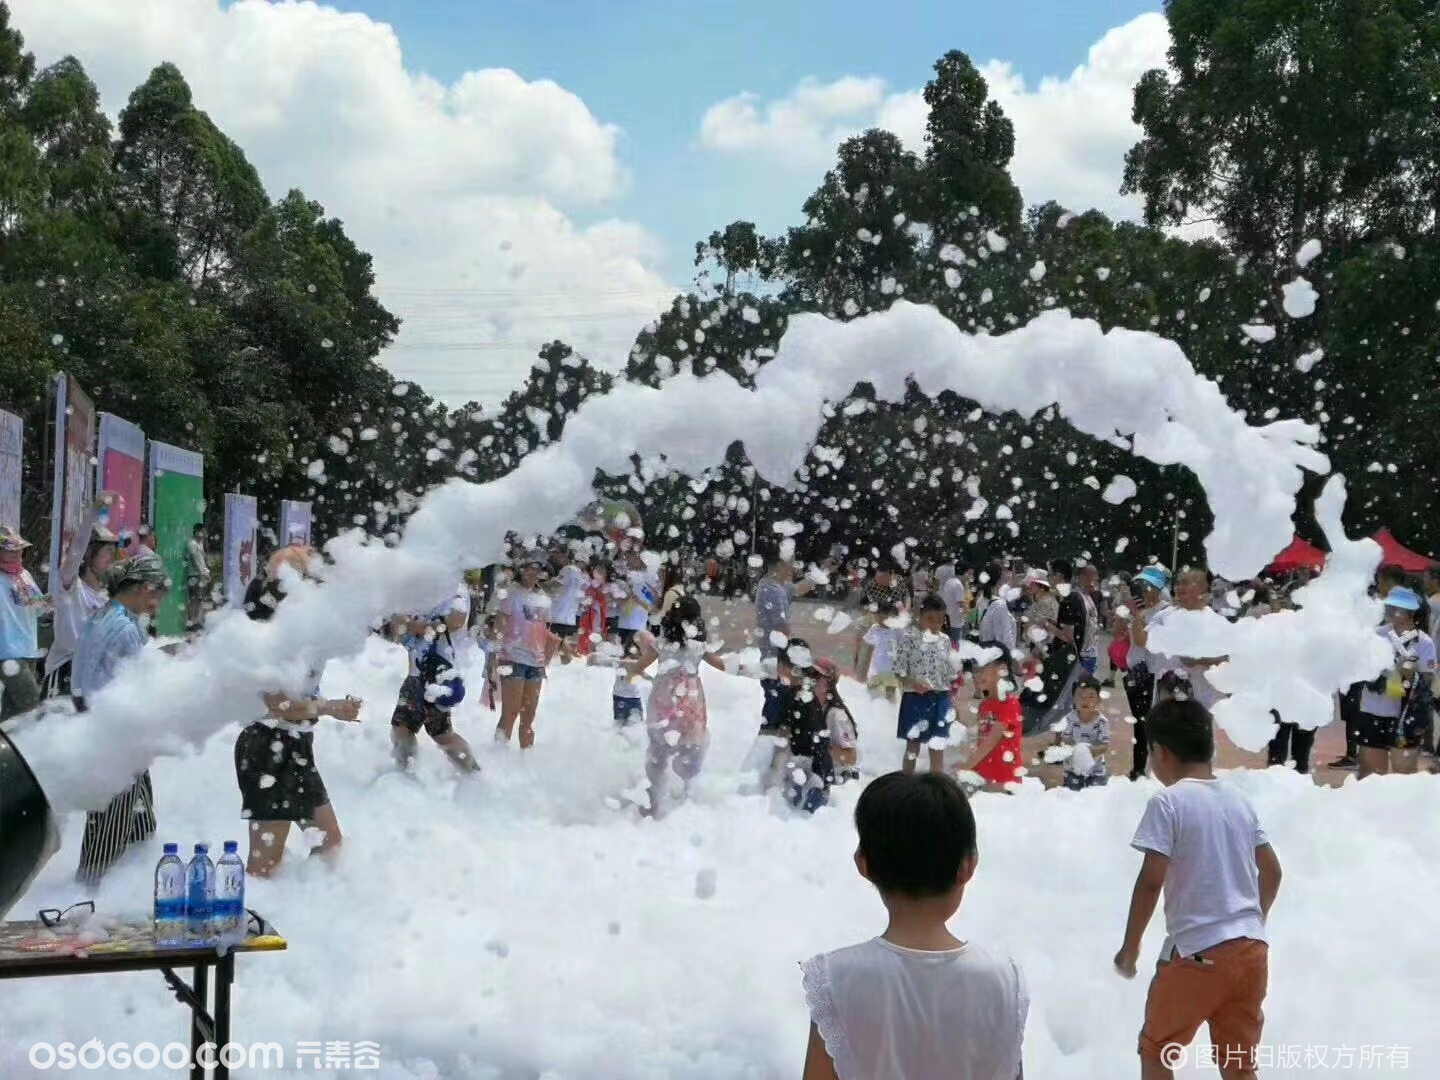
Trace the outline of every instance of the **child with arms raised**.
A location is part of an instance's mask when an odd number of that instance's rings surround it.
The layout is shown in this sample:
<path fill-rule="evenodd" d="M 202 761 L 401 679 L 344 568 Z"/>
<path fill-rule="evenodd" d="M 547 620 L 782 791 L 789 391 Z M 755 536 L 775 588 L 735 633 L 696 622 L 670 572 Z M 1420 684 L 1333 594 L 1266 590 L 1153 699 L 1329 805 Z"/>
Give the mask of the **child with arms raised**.
<path fill-rule="evenodd" d="M 955 938 L 945 926 L 958 910 L 978 860 L 975 818 L 960 786 L 944 775 L 891 773 L 874 781 L 861 794 L 854 815 L 860 842 L 854 860 L 861 875 L 875 885 L 890 916 L 883 936 L 812 959 L 801 966 L 812 1022 L 803 1080 L 1016 1080 L 1021 1076 L 1021 1048 L 1029 1001 L 1019 969 L 1011 959 Z"/>
<path fill-rule="evenodd" d="M 1139 1045 L 1142 1080 L 1172 1080 L 1171 1047 L 1186 1047 L 1207 1022 L 1223 1080 L 1255 1080 L 1255 1052 L 1261 1039 L 1268 972 L 1266 920 L 1281 883 L 1281 866 L 1252 807 L 1242 794 L 1215 778 L 1211 764 L 1214 750 L 1213 726 L 1209 712 L 1194 699 L 1172 699 L 1155 706 L 1147 718 L 1151 767 L 1165 789 L 1152 797 L 1131 844 L 1145 857 L 1133 891 L 1124 942 L 1113 963 L 1123 977 L 1135 977 L 1141 941 L 1163 891 L 1167 936 L 1149 991 Z"/>

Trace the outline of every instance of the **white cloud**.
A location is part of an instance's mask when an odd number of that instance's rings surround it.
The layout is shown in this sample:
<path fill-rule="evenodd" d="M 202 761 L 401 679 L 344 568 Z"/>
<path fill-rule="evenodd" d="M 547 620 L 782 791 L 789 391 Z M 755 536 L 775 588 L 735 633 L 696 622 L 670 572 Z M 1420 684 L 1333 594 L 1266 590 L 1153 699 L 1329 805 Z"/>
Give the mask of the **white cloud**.
<path fill-rule="evenodd" d="M 275 196 L 297 186 L 343 220 L 352 238 L 375 256 L 381 299 L 407 321 L 396 347 L 384 357 L 395 373 L 452 402 L 496 400 L 520 383 L 540 344 L 559 336 L 589 354 L 617 363 L 624 359 L 637 329 L 663 308 L 672 291 L 655 270 L 659 244 L 638 225 L 615 221 L 579 226 L 568 212 L 595 213 L 626 187 L 626 177 L 617 155 L 618 129 L 597 120 L 579 97 L 548 80 L 529 82 L 509 69 L 471 71 L 447 85 L 405 67 L 400 41 L 388 25 L 311 2 L 243 0 L 224 7 L 216 0 L 10 0 L 13 20 L 43 64 L 74 53 L 96 82 L 113 117 L 156 64 L 171 60 L 185 73 L 197 102 L 246 152 Z"/>
<path fill-rule="evenodd" d="M 991 61 L 980 66 L 992 94 L 1015 125 L 1017 147 L 1011 170 L 1029 205 L 1053 199 L 1079 210 L 1095 207 L 1117 216 L 1138 217 L 1140 201 L 1118 195 L 1125 155 L 1140 133 L 1131 120 L 1132 90 L 1144 70 L 1165 65 L 1169 38 L 1165 17 L 1151 12 L 1111 30 L 1090 48 L 1087 61 L 1063 78 L 1045 78 L 1032 87 L 1005 61 Z M 829 85 L 807 81 L 786 97 L 768 104 L 749 93 L 725 100 L 707 110 L 700 129 L 701 144 L 717 152 L 754 154 L 802 168 L 824 168 L 833 163 L 835 145 L 848 136 L 875 125 L 894 131 L 912 150 L 923 151 L 927 110 L 919 90 L 888 92 L 882 80 L 847 77 Z"/>

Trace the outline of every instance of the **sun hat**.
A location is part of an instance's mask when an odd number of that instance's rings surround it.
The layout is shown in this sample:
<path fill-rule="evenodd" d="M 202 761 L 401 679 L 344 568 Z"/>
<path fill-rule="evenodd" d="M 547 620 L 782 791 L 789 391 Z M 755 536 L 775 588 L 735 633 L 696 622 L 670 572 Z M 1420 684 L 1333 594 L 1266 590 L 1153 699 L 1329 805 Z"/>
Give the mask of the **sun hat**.
<path fill-rule="evenodd" d="M 117 544 L 121 541 L 118 535 L 103 524 L 97 523 L 92 526 L 92 534 L 91 541 L 95 543 L 108 544 Z"/>
<path fill-rule="evenodd" d="M 814 671 L 818 673 L 821 677 L 834 681 L 838 679 L 838 668 L 834 661 L 826 657 L 815 658 L 812 666 Z"/>
<path fill-rule="evenodd" d="M 146 548 L 131 557 L 113 565 L 105 575 L 106 588 L 112 595 L 131 585 L 142 585 L 157 589 L 170 589 L 171 580 L 160 557 Z"/>
<path fill-rule="evenodd" d="M 1052 586 L 1048 573 L 1042 569 L 1032 569 L 1027 571 L 1024 581 L 1028 585 L 1032 584 L 1042 586 L 1048 589 Z"/>
<path fill-rule="evenodd" d="M 1157 566 L 1146 567 L 1137 577 L 1136 580 L 1157 590 L 1162 592 L 1170 587 L 1171 581 L 1170 574 L 1165 570 Z"/>
<path fill-rule="evenodd" d="M 1418 612 L 1422 606 L 1422 602 L 1419 596 L 1411 589 L 1404 587 L 1396 587 L 1391 589 L 1384 599 L 1385 607 L 1411 612 Z"/>
<path fill-rule="evenodd" d="M 22 537 L 18 530 L 9 526 L 0 526 L 0 550 L 15 552 L 24 550 L 32 545 Z"/>

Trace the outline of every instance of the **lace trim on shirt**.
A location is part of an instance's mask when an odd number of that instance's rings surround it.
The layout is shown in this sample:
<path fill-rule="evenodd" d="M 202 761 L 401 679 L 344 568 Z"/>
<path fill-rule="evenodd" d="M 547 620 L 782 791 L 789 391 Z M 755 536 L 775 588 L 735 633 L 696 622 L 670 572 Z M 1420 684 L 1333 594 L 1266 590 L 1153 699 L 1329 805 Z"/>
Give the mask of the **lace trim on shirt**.
<path fill-rule="evenodd" d="M 803 985 L 811 1017 L 833 1062 L 839 1080 L 863 1080 L 843 1031 L 841 1020 L 830 981 L 827 958 L 821 955 L 802 964 Z"/>

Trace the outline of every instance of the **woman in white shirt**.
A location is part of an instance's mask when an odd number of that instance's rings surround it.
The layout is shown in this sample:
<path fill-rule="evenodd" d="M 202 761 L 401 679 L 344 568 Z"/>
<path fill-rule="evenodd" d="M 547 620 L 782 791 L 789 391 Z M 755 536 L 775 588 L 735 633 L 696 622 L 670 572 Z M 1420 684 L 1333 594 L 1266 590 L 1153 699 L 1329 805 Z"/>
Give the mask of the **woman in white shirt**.
<path fill-rule="evenodd" d="M 1004 594 L 1004 572 L 998 564 L 989 567 L 981 583 L 981 615 L 978 637 L 980 641 L 1001 643 L 1012 653 L 1016 650 L 1018 642 L 1018 627 Z"/>
<path fill-rule="evenodd" d="M 1392 772 L 1392 753 L 1397 751 L 1394 772 L 1415 773 L 1432 706 L 1430 681 L 1437 669 L 1436 643 L 1419 625 L 1422 600 L 1414 590 L 1397 586 L 1384 596 L 1386 623 L 1378 632 L 1393 651 L 1393 668 L 1363 688 L 1357 730 L 1359 748 L 1359 778 Z"/>
<path fill-rule="evenodd" d="M 119 497 L 106 493 L 87 516 L 81 528 L 69 542 L 60 571 L 60 586 L 54 596 L 54 640 L 46 655 L 45 672 L 48 696 L 69 695 L 72 661 L 85 625 L 104 607 L 109 598 L 103 582 L 105 573 L 114 562 L 120 538 L 101 522 L 111 507 L 120 505 Z"/>

